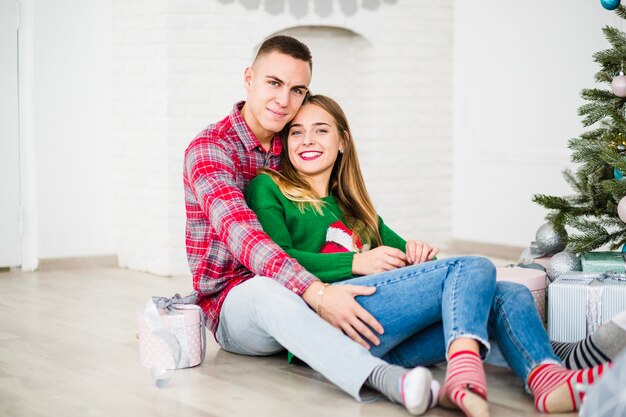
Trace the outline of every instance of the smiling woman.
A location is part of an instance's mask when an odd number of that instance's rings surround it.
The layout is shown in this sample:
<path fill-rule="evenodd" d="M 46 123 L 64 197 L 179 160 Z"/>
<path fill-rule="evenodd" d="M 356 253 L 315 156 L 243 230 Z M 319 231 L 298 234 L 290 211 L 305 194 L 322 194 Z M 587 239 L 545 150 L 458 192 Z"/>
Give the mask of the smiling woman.
<path fill-rule="evenodd" d="M 287 146 L 289 157 L 297 171 L 315 181 L 312 185 L 314 189 L 320 197 L 326 197 L 328 193 L 328 185 L 332 170 L 335 162 L 343 151 L 345 131 L 340 132 L 335 124 L 331 115 L 322 108 L 312 104 L 308 104 L 303 106 L 291 124 L 287 134 Z"/>
<path fill-rule="evenodd" d="M 348 120 L 342 108 L 334 100 L 322 95 L 313 95 L 306 98 L 302 107 L 293 120 L 282 132 L 282 140 L 287 152 L 288 158 L 284 158 L 281 173 L 270 170 L 261 170 L 272 177 L 282 193 L 304 210 L 305 204 L 311 204 L 320 214 L 323 203 L 320 199 L 334 194 L 346 217 L 350 219 L 352 228 L 357 236 L 365 237 L 367 241 L 378 245 L 382 243 L 378 228 L 379 218 L 366 188 Z"/>

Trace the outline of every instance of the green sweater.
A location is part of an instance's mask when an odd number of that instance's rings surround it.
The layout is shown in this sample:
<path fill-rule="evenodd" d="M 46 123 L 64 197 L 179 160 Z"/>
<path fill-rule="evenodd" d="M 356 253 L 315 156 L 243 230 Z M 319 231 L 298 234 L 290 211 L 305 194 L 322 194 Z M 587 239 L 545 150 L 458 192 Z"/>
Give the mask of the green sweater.
<path fill-rule="evenodd" d="M 351 233 L 345 226 L 343 213 L 332 195 L 322 199 L 324 203 L 321 216 L 313 207 L 306 207 L 303 214 L 296 204 L 285 197 L 270 176 L 261 173 L 250 182 L 246 197 L 249 207 L 256 212 L 264 231 L 291 256 L 310 272 L 324 282 L 334 282 L 352 278 L 352 263 L 355 252 L 353 248 L 340 248 L 342 243 L 346 243 L 345 232 Z M 383 245 L 393 247 L 405 252 L 407 242 L 384 224 L 383 220 L 379 217 L 379 229 Z M 319 253 L 324 250 L 336 253 Z M 346 252 L 336 252 L 342 249 Z"/>

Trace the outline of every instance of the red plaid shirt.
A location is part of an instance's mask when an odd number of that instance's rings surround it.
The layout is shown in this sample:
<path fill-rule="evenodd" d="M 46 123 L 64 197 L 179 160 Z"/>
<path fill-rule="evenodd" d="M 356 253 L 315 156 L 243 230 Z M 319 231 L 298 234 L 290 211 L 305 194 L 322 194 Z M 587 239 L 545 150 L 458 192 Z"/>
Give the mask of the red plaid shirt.
<path fill-rule="evenodd" d="M 276 169 L 279 165 L 282 144 L 278 135 L 274 136 L 270 153 L 265 151 L 240 114 L 244 101 L 235 105 L 232 111 L 226 118 L 202 131 L 190 144 L 185 152 L 183 179 L 187 220 L 186 225 L 186 243 L 187 257 L 193 276 L 193 285 L 200 295 L 199 303 L 208 318 L 207 324 L 214 334 L 217 329 L 221 307 L 229 291 L 235 286 L 256 275 L 270 277 L 300 295 L 317 279 L 290 257 L 265 234 L 255 214 L 246 204 L 244 194 L 251 179 L 255 177 L 259 168 L 264 167 Z"/>

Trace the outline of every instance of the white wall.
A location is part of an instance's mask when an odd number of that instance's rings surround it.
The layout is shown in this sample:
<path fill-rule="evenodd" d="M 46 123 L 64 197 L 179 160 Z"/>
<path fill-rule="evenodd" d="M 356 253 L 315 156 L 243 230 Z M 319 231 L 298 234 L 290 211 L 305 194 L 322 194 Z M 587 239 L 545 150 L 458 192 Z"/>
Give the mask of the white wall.
<path fill-rule="evenodd" d="M 452 235 L 455 239 L 521 246 L 526 246 L 533 240 L 537 229 L 544 221 L 545 210 L 531 201 L 532 195 L 538 193 L 565 195 L 571 192 L 560 172 L 569 165 L 570 156 L 566 141 L 584 132 L 576 109 L 584 102 L 580 97 L 580 89 L 594 87 L 594 75 L 599 67 L 592 60 L 592 54 L 608 47 L 601 30 L 604 25 L 620 25 L 614 14 L 602 8 L 599 1 L 577 0 L 542 1 L 456 0 L 454 6 L 454 187 Z"/>
<path fill-rule="evenodd" d="M 34 149 L 28 150 L 35 153 L 37 193 L 37 208 L 39 228 L 39 258 L 50 258 L 114 254 L 112 187 L 112 94 L 111 55 L 111 0 L 59 0 L 53 1 L 33 0 L 23 12 L 22 20 L 32 22 L 32 50 L 22 51 L 33 55 L 31 78 L 22 80 L 24 92 L 32 89 L 32 110 Z"/>
<path fill-rule="evenodd" d="M 117 246 L 122 266 L 163 274 L 188 273 L 184 247 L 184 205 L 182 183 L 182 162 L 184 150 L 193 137 L 206 126 L 225 117 L 235 101 L 245 98 L 242 79 L 244 68 L 251 63 L 255 49 L 265 37 L 287 29 L 311 44 L 314 62 L 313 87 L 315 92 L 350 98 L 345 104 L 350 116 L 368 185 L 378 208 L 387 223 L 403 235 L 441 242 L 449 238 L 451 215 L 451 127 L 452 1 L 412 0 L 382 2 L 372 11 L 360 5 L 353 15 L 343 14 L 335 0 L 330 14 L 316 13 L 311 7 L 297 18 L 287 9 L 275 15 L 249 1 L 159 0 L 142 3 L 114 0 L 114 88 L 115 186 Z"/>
<path fill-rule="evenodd" d="M 32 32 L 22 53 L 22 91 L 30 95 L 22 103 L 22 134 L 33 139 L 27 156 L 35 156 L 35 169 L 26 191 L 37 215 L 24 227 L 39 229 L 30 238 L 43 258 L 119 253 L 122 265 L 165 274 L 187 272 L 184 251 L 184 215 L 181 174 L 183 149 L 198 131 L 227 114 L 233 102 L 243 97 L 241 75 L 261 38 L 295 26 L 312 44 L 315 61 L 314 89 L 340 98 L 351 96 L 337 80 L 345 77 L 356 100 L 344 102 L 355 130 L 367 180 L 382 216 L 402 234 L 444 243 L 451 238 L 526 246 L 543 220 L 544 211 L 529 201 L 533 193 L 568 193 L 560 172 L 570 161 L 566 141 L 583 131 L 576 113 L 581 88 L 592 86 L 596 67 L 590 55 L 606 46 L 600 27 L 618 22 L 596 2 L 578 0 L 507 2 L 488 0 L 445 2 L 399 0 L 381 3 L 377 10 L 360 9 L 352 16 L 341 15 L 336 6 L 332 14 L 322 18 L 309 9 L 307 16 L 295 18 L 286 11 L 272 16 L 260 8 L 251 11 L 237 1 L 227 4 L 212 0 L 153 0 L 143 3 L 116 0 L 60 1 L 23 0 L 23 20 Z M 359 71 L 352 62 L 336 62 L 337 53 L 306 33 L 307 25 L 337 26 L 351 31 L 349 60 L 360 59 Z M 361 70 L 365 75 L 356 85 L 353 75 Z M 324 74 L 323 67 L 337 73 L 336 79 Z M 354 101 L 365 103 L 365 108 L 355 108 Z"/>

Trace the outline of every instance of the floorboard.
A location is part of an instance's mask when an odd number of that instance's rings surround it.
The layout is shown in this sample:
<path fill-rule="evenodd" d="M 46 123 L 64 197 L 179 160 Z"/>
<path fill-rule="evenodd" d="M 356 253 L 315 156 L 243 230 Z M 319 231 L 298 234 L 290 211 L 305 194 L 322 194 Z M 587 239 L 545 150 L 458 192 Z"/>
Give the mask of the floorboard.
<path fill-rule="evenodd" d="M 169 386 L 159 390 L 153 386 L 148 371 L 139 367 L 137 350 L 135 312 L 151 295 L 185 294 L 191 291 L 190 277 L 167 278 L 111 267 L 89 267 L 28 273 L 13 271 L 0 273 L 0 408 L 0 416 L 22 417 L 55 416 L 190 416 L 194 417 L 231 416 L 314 417 L 337 416 L 408 416 L 403 408 L 386 401 L 361 404 L 345 394 L 308 367 L 288 365 L 282 356 L 255 358 L 234 355 L 221 350 L 209 336 L 206 359 L 201 366 L 177 372 Z M 521 383 L 506 369 L 487 365 L 490 407 L 492 417 L 540 416 L 534 410 L 531 397 L 523 392 Z M 460 413 L 437 408 L 428 412 L 426 416 L 460 416 Z M 444 368 L 435 367 L 432 372 L 441 380 L 444 374 Z"/>

